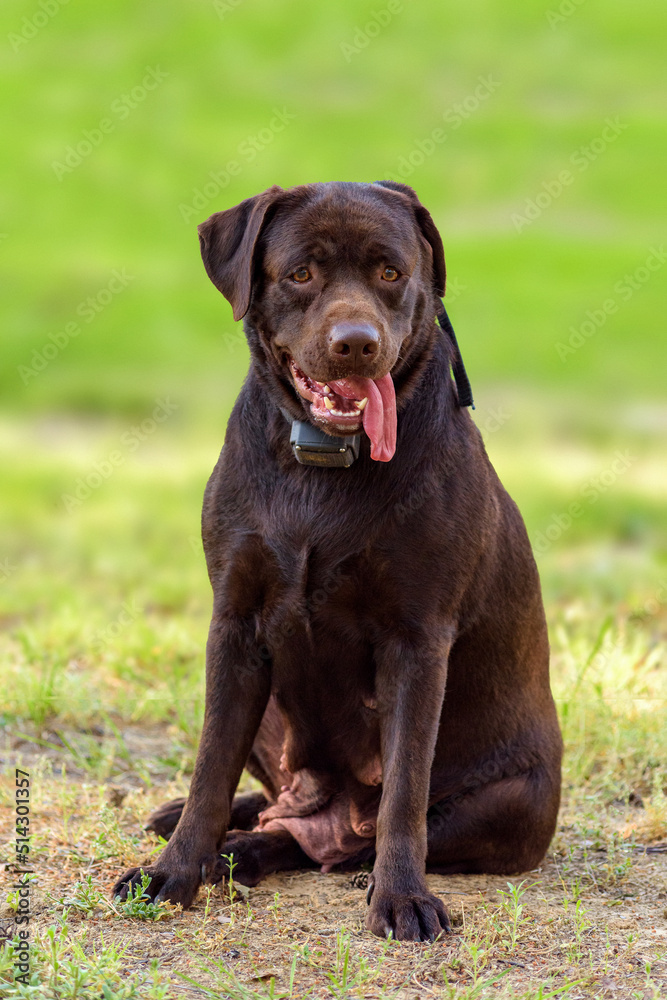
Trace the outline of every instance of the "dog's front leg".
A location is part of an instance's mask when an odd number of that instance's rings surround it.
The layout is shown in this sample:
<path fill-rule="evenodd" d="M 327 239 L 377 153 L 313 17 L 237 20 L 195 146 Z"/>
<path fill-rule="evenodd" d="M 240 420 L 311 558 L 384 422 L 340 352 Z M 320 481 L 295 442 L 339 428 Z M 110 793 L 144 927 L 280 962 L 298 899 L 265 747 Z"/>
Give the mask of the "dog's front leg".
<path fill-rule="evenodd" d="M 142 870 L 152 879 L 147 893 L 153 898 L 169 899 L 187 908 L 192 902 L 202 879 L 202 866 L 213 866 L 224 841 L 229 820 L 232 799 L 267 703 L 270 690 L 270 664 L 257 655 L 254 642 L 254 627 L 247 620 L 214 615 L 209 634 L 207 648 L 205 718 L 190 791 L 183 813 L 167 846 L 155 864 Z M 140 883 L 142 869 L 132 868 L 114 886 L 114 894 L 127 895 L 129 885 Z"/>
<path fill-rule="evenodd" d="M 426 818 L 431 771 L 445 687 L 450 642 L 445 638 L 439 643 L 423 636 L 422 641 L 392 640 L 376 650 L 376 691 L 380 723 L 383 791 L 378 816 L 375 867 L 369 879 L 367 926 L 375 935 L 385 936 L 390 933 L 398 940 L 433 940 L 441 931 L 450 929 L 447 913 L 441 901 L 428 891 L 425 881 L 427 838 Z"/>

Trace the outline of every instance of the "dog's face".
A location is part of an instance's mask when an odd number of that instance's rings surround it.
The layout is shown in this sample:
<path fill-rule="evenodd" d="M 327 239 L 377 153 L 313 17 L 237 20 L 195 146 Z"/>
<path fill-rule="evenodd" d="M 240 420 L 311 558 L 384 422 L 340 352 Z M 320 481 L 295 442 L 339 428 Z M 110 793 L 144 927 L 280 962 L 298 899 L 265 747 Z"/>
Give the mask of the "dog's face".
<path fill-rule="evenodd" d="M 433 322 L 439 295 L 444 293 L 445 270 L 442 244 L 431 218 L 409 187 L 387 184 L 327 184 L 302 186 L 285 191 L 276 187 L 227 211 L 215 214 L 199 227 L 203 258 L 209 276 L 231 303 L 237 320 L 249 312 L 249 324 L 259 335 L 266 355 L 281 380 L 288 381 L 310 420 L 331 435 L 356 434 L 363 426 L 372 442 L 372 457 L 385 462 L 395 453 L 396 405 L 392 373 L 405 361 L 426 316 Z"/>

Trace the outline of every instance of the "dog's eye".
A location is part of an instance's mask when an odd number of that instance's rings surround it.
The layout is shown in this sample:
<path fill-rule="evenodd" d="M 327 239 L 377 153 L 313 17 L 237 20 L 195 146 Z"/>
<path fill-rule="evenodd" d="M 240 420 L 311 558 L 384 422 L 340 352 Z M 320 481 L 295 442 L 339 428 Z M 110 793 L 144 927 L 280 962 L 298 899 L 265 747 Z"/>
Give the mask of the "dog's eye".
<path fill-rule="evenodd" d="M 399 272 L 395 268 L 388 266 L 383 271 L 381 276 L 383 280 L 392 282 L 397 280 L 399 276 Z"/>
<path fill-rule="evenodd" d="M 306 282 L 310 280 L 312 276 L 309 270 L 305 267 L 301 267 L 296 270 L 291 276 L 292 280 L 298 283 L 302 283 Z"/>

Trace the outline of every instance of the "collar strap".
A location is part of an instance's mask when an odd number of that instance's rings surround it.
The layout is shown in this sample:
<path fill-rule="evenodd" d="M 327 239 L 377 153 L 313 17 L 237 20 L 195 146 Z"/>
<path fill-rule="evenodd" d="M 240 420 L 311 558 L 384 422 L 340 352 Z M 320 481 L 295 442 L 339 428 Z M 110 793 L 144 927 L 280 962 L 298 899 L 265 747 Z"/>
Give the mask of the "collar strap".
<path fill-rule="evenodd" d="M 444 306 L 437 315 L 437 319 L 440 326 L 450 339 L 454 349 L 454 356 L 452 364 L 452 370 L 457 390 L 458 402 L 459 407 L 471 407 L 475 410 L 472 391 L 454 331 Z"/>

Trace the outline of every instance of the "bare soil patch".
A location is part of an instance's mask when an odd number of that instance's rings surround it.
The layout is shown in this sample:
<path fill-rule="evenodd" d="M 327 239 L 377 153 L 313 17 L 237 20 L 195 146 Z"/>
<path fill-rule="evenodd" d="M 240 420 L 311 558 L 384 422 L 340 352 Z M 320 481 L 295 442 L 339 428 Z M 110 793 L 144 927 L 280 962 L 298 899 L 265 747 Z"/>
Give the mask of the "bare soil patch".
<path fill-rule="evenodd" d="M 187 783 L 182 777 L 166 781 L 167 766 L 153 764 L 149 788 L 145 779 L 147 761 L 168 760 L 174 749 L 169 734 L 129 729 L 123 731 L 124 741 L 142 761 L 138 769 L 120 767 L 105 781 L 93 781 L 71 759 L 62 774 L 67 752 L 14 740 L 10 759 L 6 756 L 1 829 L 5 872 L 0 923 L 10 937 L 14 929 L 11 898 L 14 829 L 13 768 L 18 765 L 32 772 L 33 861 L 37 876 L 32 888 L 32 940 L 38 943 L 66 912 L 69 939 L 82 942 L 87 954 L 115 945 L 126 949 L 123 962 L 127 977 L 144 974 L 156 958 L 170 997 L 218 995 L 270 995 L 271 978 L 276 992 L 294 995 L 379 997 L 399 990 L 401 997 L 474 996 L 658 997 L 667 993 L 667 855 L 664 843 L 639 843 L 631 836 L 642 807 L 628 803 L 609 804 L 600 812 L 597 832 L 582 828 L 580 803 L 566 799 L 552 850 L 538 870 L 510 879 L 485 876 L 428 876 L 429 887 L 444 900 L 453 921 L 453 934 L 428 946 L 379 941 L 365 932 L 365 873 L 327 874 L 299 872 L 271 876 L 257 887 L 231 895 L 227 884 L 203 891 L 188 912 L 177 911 L 156 922 L 118 917 L 106 902 L 111 885 L 124 867 L 145 861 L 158 845 L 142 831 L 146 815 L 160 801 L 183 792 Z M 89 877 L 100 901 L 87 911 L 75 906 L 76 888 Z"/>

